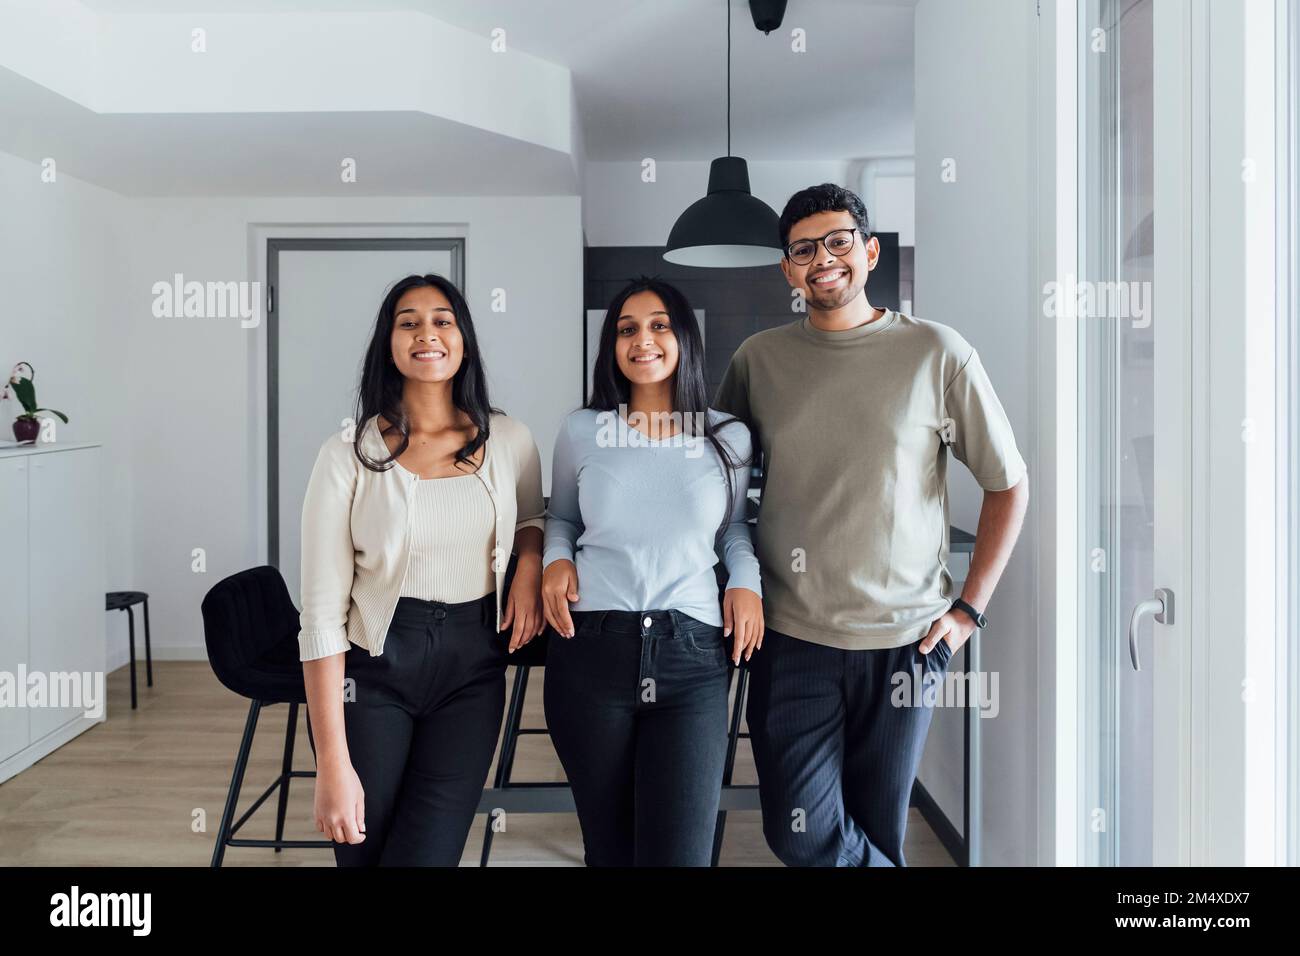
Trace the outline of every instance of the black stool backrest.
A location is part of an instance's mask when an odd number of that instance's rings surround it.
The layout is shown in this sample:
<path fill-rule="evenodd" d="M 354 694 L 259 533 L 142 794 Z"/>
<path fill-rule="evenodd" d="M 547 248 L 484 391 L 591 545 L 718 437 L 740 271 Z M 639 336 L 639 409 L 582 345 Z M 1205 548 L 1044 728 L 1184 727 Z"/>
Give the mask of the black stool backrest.
<path fill-rule="evenodd" d="M 215 673 L 224 686 L 250 699 L 279 699 L 275 686 L 282 682 L 282 675 L 296 673 L 297 684 L 301 688 L 301 667 L 297 637 L 300 627 L 299 611 L 292 601 L 280 571 L 269 565 L 245 570 L 225 578 L 210 589 L 201 606 L 208 657 Z"/>

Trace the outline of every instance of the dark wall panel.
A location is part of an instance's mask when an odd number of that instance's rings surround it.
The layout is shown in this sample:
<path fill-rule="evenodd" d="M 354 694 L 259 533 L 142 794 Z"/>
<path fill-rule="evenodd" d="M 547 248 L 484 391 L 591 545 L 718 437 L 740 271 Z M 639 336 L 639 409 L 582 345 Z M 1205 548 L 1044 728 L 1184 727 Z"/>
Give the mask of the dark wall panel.
<path fill-rule="evenodd" d="M 704 269 L 671 264 L 662 259 L 663 247 L 627 246 L 589 247 L 585 249 L 584 309 L 605 309 L 622 285 L 639 274 L 659 275 L 681 289 L 693 308 L 705 310 L 706 371 L 711 395 L 715 390 L 735 349 L 744 339 L 760 330 L 787 323 L 799 316 L 791 310 L 791 291 L 778 266 L 740 269 Z M 899 308 L 899 261 L 897 233 L 878 233 L 882 255 L 868 282 L 868 295 L 872 305 Z"/>

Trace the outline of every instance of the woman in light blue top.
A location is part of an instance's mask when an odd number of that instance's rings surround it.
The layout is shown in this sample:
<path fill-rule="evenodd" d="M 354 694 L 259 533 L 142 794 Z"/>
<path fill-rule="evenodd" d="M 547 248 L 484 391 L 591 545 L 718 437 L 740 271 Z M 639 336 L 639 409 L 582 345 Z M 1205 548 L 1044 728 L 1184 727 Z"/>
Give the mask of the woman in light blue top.
<path fill-rule="evenodd" d="M 745 518 L 752 438 L 742 422 L 707 407 L 701 338 L 694 314 L 682 293 L 665 281 L 642 277 L 620 291 L 605 314 L 589 403 L 566 418 L 557 437 L 543 551 L 543 607 L 551 629 L 544 696 L 548 728 L 573 790 L 589 865 L 709 865 L 727 741 L 727 700 L 732 666 L 762 645 L 763 619 L 759 570 Z M 721 558 L 728 579 L 721 602 L 716 566 Z"/>

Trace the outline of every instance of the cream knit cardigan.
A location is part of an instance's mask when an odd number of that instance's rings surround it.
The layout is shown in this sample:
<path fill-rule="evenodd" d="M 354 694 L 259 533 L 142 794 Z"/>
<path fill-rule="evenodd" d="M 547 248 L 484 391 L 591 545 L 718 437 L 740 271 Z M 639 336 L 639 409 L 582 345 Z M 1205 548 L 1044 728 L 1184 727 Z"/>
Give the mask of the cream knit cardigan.
<path fill-rule="evenodd" d="M 300 660 L 306 661 L 346 652 L 351 642 L 367 649 L 372 656 L 380 655 L 405 575 L 410 552 L 409 507 L 418 477 L 394 466 L 380 473 L 366 468 L 355 456 L 353 445 L 341 432 L 326 439 L 320 449 L 308 483 L 302 513 Z M 496 511 L 496 532 L 493 565 L 496 583 L 496 619 L 498 631 L 502 617 L 504 576 L 517 529 L 545 526 L 539 451 L 528 428 L 519 421 L 495 412 L 490 416 L 489 435 L 477 474 L 485 485 Z M 370 458 L 381 460 L 390 454 L 373 416 L 362 425 L 358 439 Z"/>

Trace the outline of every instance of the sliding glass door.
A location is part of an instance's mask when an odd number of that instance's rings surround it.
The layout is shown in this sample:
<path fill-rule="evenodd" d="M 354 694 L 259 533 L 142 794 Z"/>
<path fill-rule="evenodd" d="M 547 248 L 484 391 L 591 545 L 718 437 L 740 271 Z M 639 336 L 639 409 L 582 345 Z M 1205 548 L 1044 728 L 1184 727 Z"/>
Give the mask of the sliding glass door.
<path fill-rule="evenodd" d="M 1153 28 L 1153 0 L 1088 0 L 1080 5 L 1082 50 L 1079 55 L 1080 274 L 1076 287 L 1068 290 L 1078 326 L 1080 363 L 1080 453 L 1084 559 L 1081 563 L 1084 732 L 1082 797 L 1085 861 L 1092 865 L 1142 866 L 1167 861 L 1159 825 L 1163 799 L 1184 789 L 1185 761 L 1179 758 L 1182 655 L 1166 653 L 1179 636 L 1179 547 L 1185 536 L 1178 460 L 1190 405 L 1181 371 L 1179 317 L 1162 310 L 1153 267 L 1157 240 Z"/>

